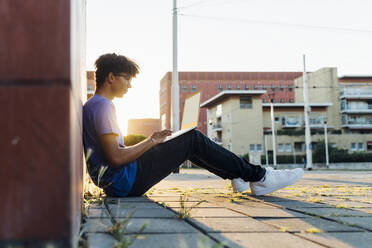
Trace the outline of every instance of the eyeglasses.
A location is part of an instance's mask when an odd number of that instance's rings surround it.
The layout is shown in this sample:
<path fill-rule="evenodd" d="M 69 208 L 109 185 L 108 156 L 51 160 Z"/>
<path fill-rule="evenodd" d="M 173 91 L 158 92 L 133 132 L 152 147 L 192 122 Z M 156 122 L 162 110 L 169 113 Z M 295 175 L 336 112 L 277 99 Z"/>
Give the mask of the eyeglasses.
<path fill-rule="evenodd" d="M 123 77 L 127 84 L 130 84 L 131 83 L 131 79 L 128 79 L 126 74 L 113 74 L 118 77 Z"/>

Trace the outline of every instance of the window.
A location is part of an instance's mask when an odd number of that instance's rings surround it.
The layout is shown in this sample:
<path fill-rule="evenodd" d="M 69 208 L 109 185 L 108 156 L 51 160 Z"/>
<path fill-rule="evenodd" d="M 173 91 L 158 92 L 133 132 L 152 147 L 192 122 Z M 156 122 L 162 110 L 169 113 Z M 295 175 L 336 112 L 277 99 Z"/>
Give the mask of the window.
<path fill-rule="evenodd" d="M 271 100 L 272 103 L 276 103 L 276 100 L 274 99 Z"/>
<path fill-rule="evenodd" d="M 280 101 L 280 103 L 285 103 L 285 100 L 281 98 Z"/>
<path fill-rule="evenodd" d="M 231 85 L 227 85 L 227 90 L 231 90 L 231 88 L 232 90 Z"/>
<path fill-rule="evenodd" d="M 304 142 L 294 142 L 294 150 L 297 152 L 301 152 L 305 150 L 303 150 L 304 148 L 304 144 L 305 146 Z"/>
<path fill-rule="evenodd" d="M 183 85 L 182 88 L 183 92 L 186 92 L 187 90 L 187 85 Z"/>
<path fill-rule="evenodd" d="M 289 99 L 289 103 L 293 103 L 295 101 L 293 99 Z"/>
<path fill-rule="evenodd" d="M 267 88 L 267 86 L 266 85 L 262 85 L 262 90 L 266 90 Z"/>
<path fill-rule="evenodd" d="M 194 85 L 192 85 L 192 92 L 195 92 L 196 90 L 196 86 Z"/>
<path fill-rule="evenodd" d="M 306 145 L 307 144 L 303 143 L 301 145 L 301 150 L 303 153 L 306 149 Z"/>
<path fill-rule="evenodd" d="M 289 85 L 291 86 L 288 86 L 288 91 L 291 92 L 293 91 L 293 86 Z"/>
<path fill-rule="evenodd" d="M 245 85 L 245 90 L 249 90 L 250 89 L 249 85 Z"/>
<path fill-rule="evenodd" d="M 263 103 L 267 103 L 268 102 L 266 98 L 262 99 Z"/>
<path fill-rule="evenodd" d="M 218 104 L 220 105 L 217 105 L 216 110 L 216 117 L 221 117 L 222 115 L 222 104 Z"/>
<path fill-rule="evenodd" d="M 261 144 L 257 144 L 257 152 L 262 152 L 262 145 Z"/>
<path fill-rule="evenodd" d="M 278 144 L 278 152 L 284 152 L 284 145 L 282 144 Z"/>
<path fill-rule="evenodd" d="M 258 85 L 254 85 L 254 90 L 258 90 Z"/>
<path fill-rule="evenodd" d="M 247 109 L 252 108 L 252 97 L 250 96 L 241 96 L 240 99 L 240 108 Z"/>
<path fill-rule="evenodd" d="M 280 123 L 280 116 L 275 116 L 274 119 L 275 123 Z"/>
<path fill-rule="evenodd" d="M 368 151 L 372 150 L 372 141 L 367 141 L 367 150 L 370 150 Z"/>
<path fill-rule="evenodd" d="M 290 143 L 287 143 L 285 146 L 285 151 L 287 152 L 291 152 L 292 151 L 292 147 Z"/>
<path fill-rule="evenodd" d="M 280 91 L 283 92 L 284 92 L 284 86 L 282 85 L 280 85 Z"/>
<path fill-rule="evenodd" d="M 364 143 L 358 143 L 358 151 L 364 151 Z"/>
<path fill-rule="evenodd" d="M 356 143 L 351 143 L 351 151 L 356 151 L 357 149 Z"/>
<path fill-rule="evenodd" d="M 254 144 L 250 144 L 250 152 L 255 152 L 255 145 Z"/>
<path fill-rule="evenodd" d="M 240 90 L 240 85 L 236 85 L 236 90 Z"/>
<path fill-rule="evenodd" d="M 162 129 L 165 129 L 166 127 L 166 114 L 162 114 L 161 117 L 161 123 Z"/>
<path fill-rule="evenodd" d="M 221 85 L 218 86 L 218 91 L 221 92 L 223 90 L 223 86 Z"/>
<path fill-rule="evenodd" d="M 271 85 L 271 89 L 274 93 L 276 87 L 274 86 L 276 85 Z"/>

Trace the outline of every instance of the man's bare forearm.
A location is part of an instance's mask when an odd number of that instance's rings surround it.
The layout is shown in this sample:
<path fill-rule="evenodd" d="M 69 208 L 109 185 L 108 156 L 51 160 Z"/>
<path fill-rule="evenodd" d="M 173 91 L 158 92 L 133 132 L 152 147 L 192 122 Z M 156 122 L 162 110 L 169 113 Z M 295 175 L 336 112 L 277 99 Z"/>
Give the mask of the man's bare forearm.
<path fill-rule="evenodd" d="M 104 152 L 106 158 L 112 167 L 118 168 L 123 165 L 133 161 L 137 159 L 147 151 L 156 145 L 162 142 L 167 136 L 171 134 L 171 130 L 163 130 L 154 133 L 149 137 L 143 141 L 133 146 L 120 148 L 117 139 L 117 135 L 111 134 L 103 135 L 99 137 L 99 140 Z"/>
<path fill-rule="evenodd" d="M 137 159 L 147 151 L 152 148 L 155 144 L 154 143 L 151 139 L 151 137 L 148 137 L 148 138 L 137 144 L 132 146 L 121 148 L 123 147 L 118 147 L 116 152 L 115 153 L 115 157 L 112 162 L 111 160 L 112 166 L 117 168 L 123 165 L 133 161 Z"/>

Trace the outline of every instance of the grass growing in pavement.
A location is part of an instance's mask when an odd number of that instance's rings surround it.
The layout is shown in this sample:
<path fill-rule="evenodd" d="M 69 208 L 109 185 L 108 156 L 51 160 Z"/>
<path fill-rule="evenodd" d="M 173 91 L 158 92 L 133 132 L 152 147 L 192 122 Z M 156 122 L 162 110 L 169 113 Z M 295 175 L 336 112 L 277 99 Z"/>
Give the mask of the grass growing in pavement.
<path fill-rule="evenodd" d="M 123 221 L 115 222 L 115 224 L 107 230 L 112 237 L 116 240 L 114 247 L 115 248 L 126 248 L 130 247 L 137 238 L 143 233 L 146 228 L 148 224 L 148 223 L 143 224 L 138 233 L 131 235 L 127 235 L 128 233 L 127 229 L 129 222 L 133 216 L 135 212 L 131 212 Z"/>
<path fill-rule="evenodd" d="M 189 193 L 185 192 L 181 194 L 179 199 L 180 203 L 180 208 L 178 213 L 178 217 L 181 219 L 185 219 L 191 217 L 191 210 L 195 207 L 196 207 L 202 203 L 207 201 L 203 200 L 202 200 L 198 202 L 197 202 L 191 206 L 186 206 L 186 204 L 188 201 L 188 194 Z"/>

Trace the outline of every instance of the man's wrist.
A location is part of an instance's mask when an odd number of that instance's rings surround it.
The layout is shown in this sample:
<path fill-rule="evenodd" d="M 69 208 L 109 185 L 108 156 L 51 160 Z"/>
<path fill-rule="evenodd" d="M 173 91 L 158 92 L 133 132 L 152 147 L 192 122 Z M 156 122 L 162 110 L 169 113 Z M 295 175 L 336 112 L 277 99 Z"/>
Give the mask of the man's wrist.
<path fill-rule="evenodd" d="M 155 140 L 152 136 L 150 140 L 153 145 L 157 144 L 155 142 Z"/>

